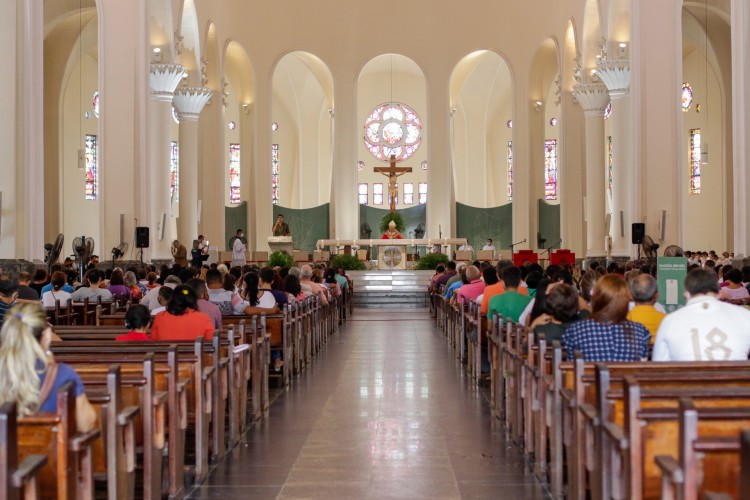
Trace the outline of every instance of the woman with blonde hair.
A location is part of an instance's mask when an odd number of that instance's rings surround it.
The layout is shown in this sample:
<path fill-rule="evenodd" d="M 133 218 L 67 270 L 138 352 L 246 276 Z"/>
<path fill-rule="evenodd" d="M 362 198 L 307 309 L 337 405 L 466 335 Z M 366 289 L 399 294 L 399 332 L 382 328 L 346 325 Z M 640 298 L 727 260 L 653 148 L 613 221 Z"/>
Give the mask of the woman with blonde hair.
<path fill-rule="evenodd" d="M 568 352 L 569 359 L 573 359 L 574 351 L 580 351 L 586 361 L 601 362 L 630 361 L 639 361 L 647 358 L 651 337 L 650 333 L 643 325 L 626 320 L 629 309 L 629 304 L 632 299 L 628 285 L 624 278 L 615 274 L 609 274 L 599 278 L 592 291 L 591 306 L 592 310 L 590 319 L 576 322 L 565 331 L 562 338 L 563 343 Z"/>
<path fill-rule="evenodd" d="M 73 381 L 76 400 L 76 422 L 79 431 L 84 432 L 92 429 L 96 421 L 96 412 L 87 398 L 80 378 L 70 366 L 55 361 L 48 349 L 53 336 L 53 332 L 47 322 L 44 310 L 37 304 L 18 304 L 9 310 L 0 331 L 0 397 L 0 404 L 8 402 L 16 402 L 19 418 L 39 412 L 55 412 L 57 408 L 57 393 L 59 388 L 68 381 Z"/>

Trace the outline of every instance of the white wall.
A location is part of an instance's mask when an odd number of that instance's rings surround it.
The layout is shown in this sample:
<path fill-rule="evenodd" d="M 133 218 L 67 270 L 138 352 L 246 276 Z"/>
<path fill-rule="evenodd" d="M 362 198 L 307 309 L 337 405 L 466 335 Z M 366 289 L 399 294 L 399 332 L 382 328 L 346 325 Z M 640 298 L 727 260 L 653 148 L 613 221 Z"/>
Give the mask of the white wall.
<path fill-rule="evenodd" d="M 97 60 L 88 54 L 84 54 L 82 60 L 77 60 L 63 89 L 61 120 L 62 119 L 60 160 L 61 164 L 60 185 L 60 197 L 61 203 L 59 217 L 66 244 L 63 255 L 70 255 L 73 238 L 83 235 L 94 238 L 96 246 L 95 252 L 106 259 L 110 248 L 103 247 L 99 227 L 101 205 L 104 195 L 101 180 L 102 171 L 106 169 L 101 152 L 101 137 L 99 133 L 99 120 L 93 112 L 92 101 L 94 93 L 97 89 L 97 81 L 98 67 Z M 85 200 L 85 172 L 78 169 L 78 149 L 85 149 L 84 138 L 88 134 L 97 135 L 98 184 L 96 200 Z M 85 112 L 89 112 L 89 119 L 85 118 Z"/>
<path fill-rule="evenodd" d="M 726 173 L 723 144 L 725 139 L 723 109 L 719 83 L 711 65 L 708 66 L 708 93 L 706 87 L 706 60 L 702 51 L 695 51 L 683 61 L 683 70 L 684 78 L 693 88 L 694 102 L 692 108 L 682 115 L 683 120 L 682 141 L 684 152 L 680 188 L 683 193 L 683 209 L 684 225 L 683 244 L 686 249 L 695 250 L 712 249 L 720 252 L 728 248 L 726 238 L 729 230 L 724 212 L 725 199 Z M 690 178 L 689 150 L 691 129 L 701 129 L 703 144 L 708 143 L 709 157 L 709 165 L 702 165 L 701 174 L 701 194 L 689 194 Z M 701 113 L 697 112 L 697 104 L 701 104 Z"/>
<path fill-rule="evenodd" d="M 357 89 L 357 147 L 358 161 L 364 161 L 366 165 L 364 171 L 357 171 L 358 183 L 369 183 L 369 205 L 378 208 L 388 208 L 388 178 L 373 171 L 374 167 L 388 167 L 388 162 L 381 161 L 374 157 L 365 146 L 364 137 L 364 125 L 367 118 L 378 105 L 389 102 L 401 102 L 414 110 L 422 123 L 422 141 L 420 146 L 412 156 L 396 165 L 400 167 L 412 167 L 412 172 L 398 177 L 399 192 L 398 201 L 398 208 L 408 208 L 418 205 L 418 183 L 427 181 L 427 172 L 421 169 L 421 163 L 427 159 L 428 139 L 430 133 L 427 112 L 426 82 L 421 70 L 415 63 L 400 55 L 394 55 L 394 72 L 390 71 L 390 55 L 384 55 L 370 61 L 364 68 L 359 77 Z M 403 204 L 403 183 L 414 183 L 414 204 L 410 205 Z M 373 205 L 373 183 L 383 183 L 383 206 Z M 350 168 L 357 170 L 356 161 Z M 430 195 L 430 188 L 428 184 L 428 203 Z"/>

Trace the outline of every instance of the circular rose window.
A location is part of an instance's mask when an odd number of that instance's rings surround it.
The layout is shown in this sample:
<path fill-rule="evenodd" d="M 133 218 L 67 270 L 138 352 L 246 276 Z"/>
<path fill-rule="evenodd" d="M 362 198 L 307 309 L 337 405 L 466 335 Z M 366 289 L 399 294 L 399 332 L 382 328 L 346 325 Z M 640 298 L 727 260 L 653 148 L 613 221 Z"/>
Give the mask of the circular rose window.
<path fill-rule="evenodd" d="M 391 155 L 395 155 L 397 161 L 402 161 L 412 156 L 417 150 L 421 143 L 421 134 L 422 124 L 420 119 L 412 108 L 400 103 L 386 103 L 378 106 L 373 110 L 365 121 L 364 130 L 365 134 L 364 139 L 367 148 L 373 156 L 382 161 L 388 161 Z"/>

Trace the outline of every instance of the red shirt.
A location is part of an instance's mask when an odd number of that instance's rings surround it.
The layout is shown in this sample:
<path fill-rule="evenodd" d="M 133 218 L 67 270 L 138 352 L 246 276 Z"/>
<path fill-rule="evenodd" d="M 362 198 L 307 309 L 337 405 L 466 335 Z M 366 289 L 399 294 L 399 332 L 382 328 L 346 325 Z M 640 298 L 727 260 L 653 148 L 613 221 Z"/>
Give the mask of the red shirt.
<path fill-rule="evenodd" d="M 184 315 L 177 316 L 165 311 L 157 314 L 154 318 L 150 337 L 154 340 L 193 340 L 201 335 L 207 340 L 212 340 L 214 332 L 214 325 L 208 315 L 188 308 Z"/>
<path fill-rule="evenodd" d="M 126 334 L 122 335 L 116 337 L 115 341 L 150 341 L 151 339 L 146 333 L 140 332 L 131 331 Z"/>

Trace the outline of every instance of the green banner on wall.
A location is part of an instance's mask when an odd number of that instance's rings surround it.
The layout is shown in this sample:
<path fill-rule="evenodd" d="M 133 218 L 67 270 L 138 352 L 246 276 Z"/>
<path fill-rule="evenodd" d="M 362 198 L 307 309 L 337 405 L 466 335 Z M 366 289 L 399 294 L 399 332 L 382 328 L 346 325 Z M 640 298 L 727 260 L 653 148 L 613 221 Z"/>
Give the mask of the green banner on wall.
<path fill-rule="evenodd" d="M 685 305 L 686 301 L 684 294 L 684 283 L 687 273 L 687 259 L 683 257 L 658 257 L 657 262 L 657 274 L 659 297 L 658 302 L 664 306 L 665 310 L 669 313 L 674 311 Z"/>
<path fill-rule="evenodd" d="M 360 222 L 359 233 L 356 238 L 363 239 L 378 239 L 382 236 L 379 230 L 380 220 L 390 211 L 386 209 L 375 208 L 367 205 L 360 204 Z M 426 228 L 426 205 L 422 204 L 410 208 L 400 209 L 396 211 L 404 218 L 405 230 L 402 235 L 406 239 L 411 239 L 416 238 L 415 233 L 422 223 L 422 228 Z M 377 258 L 377 247 L 371 248 L 371 258 Z M 423 238 L 437 238 L 437 235 L 427 235 L 425 231 Z M 423 254 L 424 250 L 420 247 L 419 251 Z M 410 247 L 407 251 L 411 252 L 414 250 Z"/>
<path fill-rule="evenodd" d="M 551 205 L 540 199 L 538 202 L 538 224 L 540 236 L 546 240 L 545 249 L 560 242 L 561 209 L 560 205 Z M 536 244 L 536 235 L 532 235 L 529 242 L 532 247 Z M 564 242 L 556 246 L 556 248 L 567 248 Z"/>
<path fill-rule="evenodd" d="M 484 246 L 487 239 L 492 238 L 494 247 L 498 250 L 508 249 L 512 239 L 512 204 L 507 204 L 502 206 L 490 208 L 478 208 L 456 202 L 456 238 L 466 238 L 475 250 L 479 250 Z"/>
<path fill-rule="evenodd" d="M 278 214 L 283 214 L 285 222 L 289 225 L 292 236 L 295 249 L 311 252 L 315 249 L 317 241 L 321 239 L 329 239 L 330 235 L 329 213 L 330 209 L 330 204 L 325 204 L 319 206 L 306 209 L 292 209 L 275 205 L 273 208 L 273 214 L 274 222 Z"/>
<path fill-rule="evenodd" d="M 230 241 L 235 237 L 237 229 L 241 229 L 247 233 L 248 232 L 247 223 L 247 203 L 242 201 L 239 205 L 225 206 L 225 236 L 224 240 L 225 250 L 232 250 L 230 243 Z"/>

